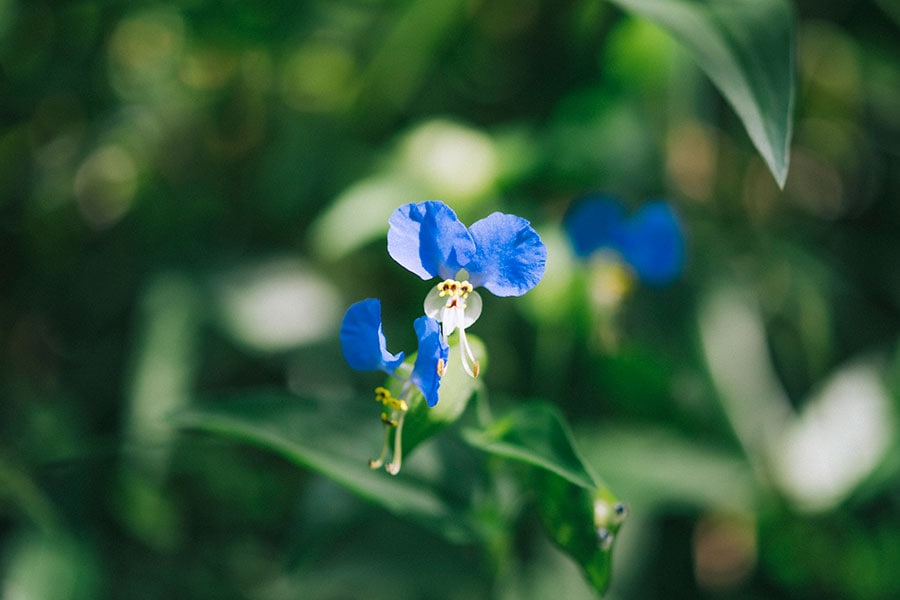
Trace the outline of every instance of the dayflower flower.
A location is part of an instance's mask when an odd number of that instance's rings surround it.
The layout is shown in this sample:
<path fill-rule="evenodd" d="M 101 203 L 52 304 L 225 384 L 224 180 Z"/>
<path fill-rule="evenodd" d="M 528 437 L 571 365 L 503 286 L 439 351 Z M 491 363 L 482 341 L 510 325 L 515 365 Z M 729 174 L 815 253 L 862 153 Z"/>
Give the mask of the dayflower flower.
<path fill-rule="evenodd" d="M 627 216 L 622 205 L 616 198 L 599 195 L 586 197 L 572 206 L 565 218 L 564 225 L 575 253 L 579 258 L 586 258 L 603 249 L 615 252 L 642 282 L 651 285 L 662 285 L 672 282 L 683 270 L 685 259 L 685 246 L 683 230 L 675 211 L 669 204 L 661 200 L 647 202 L 631 216 Z"/>
<path fill-rule="evenodd" d="M 385 427 L 385 441 L 380 457 L 369 462 L 371 468 L 378 468 L 383 464 L 390 452 L 390 432 L 395 430 L 393 460 L 386 465 L 386 471 L 396 475 L 400 470 L 402 445 L 401 438 L 404 417 L 409 408 L 409 400 L 417 387 L 430 407 L 437 403 L 440 380 L 447 362 L 449 347 L 440 332 L 440 326 L 433 318 L 422 316 L 415 320 L 414 327 L 418 340 L 418 353 L 411 371 L 406 375 L 400 372 L 405 356 L 403 352 L 393 354 L 388 351 L 382 325 L 380 300 L 366 299 L 349 306 L 342 322 L 340 336 L 343 354 L 350 367 L 357 370 L 380 370 L 405 381 L 397 398 L 385 387 L 376 388 L 376 400 L 384 406 L 382 417 Z"/>
<path fill-rule="evenodd" d="M 517 216 L 496 212 L 466 228 L 447 205 L 438 200 L 404 205 L 396 210 L 389 220 L 388 253 L 401 265 L 425 280 L 440 276 L 443 280 L 427 294 L 424 303 L 425 315 L 415 320 L 414 326 L 418 340 L 418 353 L 411 370 L 404 365 L 404 352 L 393 354 L 388 349 L 382 326 L 380 301 L 368 298 L 351 306 L 343 319 L 340 336 L 344 356 L 350 366 L 358 370 L 381 370 L 404 382 L 397 398 L 385 387 L 376 388 L 376 400 L 384 406 L 385 440 L 380 457 L 369 462 L 371 468 L 380 468 L 391 452 L 389 439 L 394 431 L 393 459 L 385 467 L 392 474 L 398 474 L 401 463 L 401 436 L 404 419 L 416 389 L 422 393 L 429 407 L 437 404 L 440 382 L 447 368 L 450 335 L 458 330 L 463 369 L 472 377 L 478 377 L 479 365 L 464 332 L 481 315 L 482 301 L 475 287 L 483 287 L 498 296 L 519 296 L 534 287 L 544 275 L 547 249 L 528 221 Z"/>
<path fill-rule="evenodd" d="M 426 201 L 400 206 L 389 219 L 388 252 L 395 261 L 424 280 L 440 277 L 442 281 L 433 288 L 424 301 L 425 314 L 441 323 L 442 338 L 445 342 L 454 331 L 458 330 L 463 368 L 471 377 L 478 377 L 479 365 L 467 341 L 465 332 L 481 315 L 482 301 L 476 288 L 483 287 L 497 296 L 520 296 L 535 286 L 543 276 L 546 260 L 546 247 L 528 221 L 518 216 L 496 212 L 467 227 L 459 221 L 454 211 L 441 201 Z"/>

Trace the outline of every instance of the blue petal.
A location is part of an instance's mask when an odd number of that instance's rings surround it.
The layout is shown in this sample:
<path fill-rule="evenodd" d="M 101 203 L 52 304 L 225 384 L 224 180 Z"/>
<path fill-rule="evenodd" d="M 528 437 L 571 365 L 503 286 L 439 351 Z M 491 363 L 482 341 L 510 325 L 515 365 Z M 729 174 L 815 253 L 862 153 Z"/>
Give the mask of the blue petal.
<path fill-rule="evenodd" d="M 460 222 L 452 209 L 441 201 L 427 201 L 403 205 L 395 211 L 389 220 L 388 251 L 392 258 L 402 266 L 425 280 L 438 276 L 445 278 L 453 278 L 460 269 L 470 261 L 475 251 L 474 243 L 466 227 Z"/>
<path fill-rule="evenodd" d="M 632 216 L 628 223 L 620 243 L 620 250 L 624 259 L 633 267 L 641 280 L 646 283 L 658 285 L 668 283 L 680 274 L 683 269 L 685 260 L 685 245 L 683 232 L 678 218 L 673 209 L 664 201 L 655 201 L 646 204 Z"/>
<path fill-rule="evenodd" d="M 497 296 L 519 296 L 531 289 L 541 280 L 545 269 L 546 257 L 546 247 L 528 221 L 518 216 L 496 212 L 474 223 L 469 229 L 476 246 L 476 254 L 470 263 L 464 266 L 469 273 L 469 281 L 476 287 L 483 286 Z"/>
<path fill-rule="evenodd" d="M 600 248 L 616 248 L 622 235 L 622 230 L 625 225 L 624 210 L 621 204 L 612 196 L 598 195 L 584 198 L 571 207 L 564 220 L 564 226 L 576 255 L 582 258 L 586 258 Z"/>
<path fill-rule="evenodd" d="M 392 354 L 387 351 L 385 338 L 382 330 L 381 309 L 380 301 L 376 299 L 366 299 L 349 306 L 342 322 L 340 336 L 344 357 L 351 368 L 358 370 L 382 370 L 391 374 L 403 361 L 405 353 Z"/>
<path fill-rule="evenodd" d="M 442 337 L 439 323 L 431 317 L 421 316 L 413 323 L 419 341 L 418 352 L 410 378 L 413 383 L 420 389 L 430 407 L 435 406 L 438 401 L 438 392 L 441 378 L 438 372 L 438 361 L 442 359 L 446 366 L 449 353 L 449 347 Z"/>

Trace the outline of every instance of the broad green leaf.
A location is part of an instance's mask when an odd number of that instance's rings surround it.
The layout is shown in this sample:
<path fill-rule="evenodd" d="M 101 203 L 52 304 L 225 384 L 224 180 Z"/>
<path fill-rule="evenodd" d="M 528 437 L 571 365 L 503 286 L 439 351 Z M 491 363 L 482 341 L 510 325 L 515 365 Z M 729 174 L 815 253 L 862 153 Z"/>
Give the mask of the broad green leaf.
<path fill-rule="evenodd" d="M 610 0 L 622 9 L 648 19 L 664 29 L 683 45 L 728 101 L 742 121 L 751 139 L 780 186 L 784 186 L 788 171 L 793 107 L 795 92 L 792 6 L 784 0 Z"/>
<path fill-rule="evenodd" d="M 396 515 L 411 519 L 439 532 L 454 541 L 472 541 L 476 536 L 464 511 L 465 499 L 439 491 L 453 488 L 434 480 L 434 474 L 417 468 L 415 462 L 405 464 L 400 475 L 394 478 L 382 470 L 372 471 L 366 461 L 378 455 L 382 441 L 382 427 L 373 401 L 323 402 L 300 398 L 281 392 L 256 392 L 191 407 L 174 414 L 171 418 L 178 427 L 222 435 L 272 451 L 300 465 L 321 473 L 362 497 L 379 504 Z"/>
<path fill-rule="evenodd" d="M 591 584 L 602 594 L 609 585 L 612 543 L 624 517 L 624 508 L 606 487 L 599 486 L 575 448 L 571 435 L 561 416 L 553 406 L 542 402 L 531 402 L 516 409 L 493 423 L 486 430 L 466 429 L 463 434 L 469 443 L 487 452 L 532 465 L 529 477 L 529 487 L 535 492 L 537 508 L 549 536 L 581 566 Z"/>
<path fill-rule="evenodd" d="M 585 489 L 593 490 L 597 488 L 596 482 L 575 449 L 570 433 L 556 409 L 544 402 L 531 402 L 520 407 L 494 422 L 486 430 L 468 429 L 463 432 L 465 439 L 471 444 L 487 452 L 524 462 L 552 472 Z"/>

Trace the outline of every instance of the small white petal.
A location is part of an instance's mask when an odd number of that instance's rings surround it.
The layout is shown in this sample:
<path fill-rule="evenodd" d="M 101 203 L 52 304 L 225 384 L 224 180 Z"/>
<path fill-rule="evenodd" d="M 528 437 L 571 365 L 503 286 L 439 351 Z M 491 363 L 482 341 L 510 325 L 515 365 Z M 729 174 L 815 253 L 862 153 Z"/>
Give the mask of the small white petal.
<path fill-rule="evenodd" d="M 441 296 L 439 290 L 436 286 L 432 286 L 431 290 L 427 295 L 424 301 L 424 310 L 426 315 L 441 322 L 443 317 L 443 313 L 447 300 L 447 296 Z"/>
<path fill-rule="evenodd" d="M 466 307 L 464 317 L 462 321 L 462 327 L 467 328 L 473 324 L 479 317 L 482 311 L 482 299 L 480 295 L 477 291 L 471 291 L 465 301 Z"/>
<path fill-rule="evenodd" d="M 444 308 L 442 311 L 442 319 L 438 319 L 442 324 L 443 334 L 446 338 L 456 329 L 460 321 L 460 312 L 458 308 Z"/>

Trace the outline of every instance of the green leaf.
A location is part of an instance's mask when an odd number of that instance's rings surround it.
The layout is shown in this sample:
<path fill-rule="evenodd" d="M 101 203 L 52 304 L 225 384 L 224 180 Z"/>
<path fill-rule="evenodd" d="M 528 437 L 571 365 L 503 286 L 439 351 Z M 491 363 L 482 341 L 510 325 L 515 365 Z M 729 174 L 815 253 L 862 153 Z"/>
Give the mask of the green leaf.
<path fill-rule="evenodd" d="M 614 500 L 606 489 L 592 491 L 573 484 L 551 472 L 536 470 L 533 487 L 538 493 L 537 507 L 541 520 L 551 539 L 580 565 L 592 586 L 601 594 L 610 586 L 612 547 L 617 533 L 625 516 L 624 505 Z"/>
<path fill-rule="evenodd" d="M 575 448 L 570 432 L 557 410 L 551 405 L 541 402 L 531 402 L 515 409 L 483 430 L 470 429 L 464 430 L 464 437 L 471 444 L 487 452 L 532 465 L 528 483 L 531 490 L 535 491 L 538 512 L 550 537 L 580 565 L 594 588 L 602 594 L 609 586 L 612 544 L 624 517 L 624 507 L 605 486 L 599 486 Z"/>
<path fill-rule="evenodd" d="M 527 463 L 552 472 L 583 488 L 593 490 L 598 487 L 593 477 L 575 449 L 571 434 L 556 409 L 550 405 L 542 402 L 531 402 L 521 406 L 502 418 L 495 421 L 485 430 L 466 429 L 463 434 L 467 442 L 487 452 Z"/>
<path fill-rule="evenodd" d="M 792 8 L 786 0 L 610 0 L 622 9 L 650 20 L 668 32 L 683 45 L 728 101 L 742 121 L 752 141 L 780 186 L 784 186 L 789 166 L 789 149 L 792 132 L 792 114 L 795 94 Z"/>
<path fill-rule="evenodd" d="M 453 487 L 435 479 L 434 470 L 418 469 L 415 461 L 405 464 L 400 476 L 393 477 L 380 470 L 374 471 L 367 466 L 367 459 L 377 456 L 382 442 L 382 428 L 373 400 L 347 402 L 329 401 L 328 403 L 299 398 L 282 392 L 254 392 L 196 406 L 175 413 L 171 418 L 178 427 L 222 435 L 272 451 L 295 463 L 320 473 L 364 498 L 376 503 L 395 514 L 415 521 L 437 531 L 453 541 L 467 542 L 478 538 L 464 509 L 468 502 L 462 493 L 452 496 Z"/>

